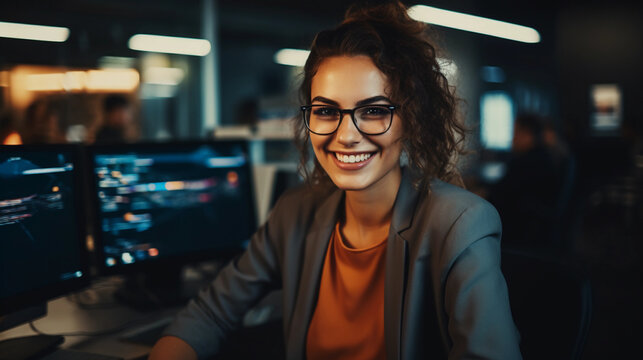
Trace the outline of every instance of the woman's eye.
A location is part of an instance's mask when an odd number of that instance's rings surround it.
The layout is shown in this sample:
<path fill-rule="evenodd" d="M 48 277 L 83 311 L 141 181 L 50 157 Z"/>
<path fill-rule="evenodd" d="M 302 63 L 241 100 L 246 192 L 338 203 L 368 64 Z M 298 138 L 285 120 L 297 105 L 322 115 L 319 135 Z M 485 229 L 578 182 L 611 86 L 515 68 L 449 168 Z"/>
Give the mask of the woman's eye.
<path fill-rule="evenodd" d="M 362 108 L 359 112 L 360 117 L 372 118 L 377 117 L 383 117 L 388 116 L 390 115 L 390 111 L 388 108 L 384 107 L 377 107 L 373 106 L 375 107 L 370 107 Z"/>
<path fill-rule="evenodd" d="M 366 113 L 372 115 L 381 115 L 386 113 L 385 109 L 378 107 L 371 107 L 373 108 L 368 108 L 366 109 Z"/>
<path fill-rule="evenodd" d="M 334 108 L 330 107 L 319 107 L 314 109 L 313 114 L 317 116 L 335 116 L 338 114 L 338 110 Z"/>

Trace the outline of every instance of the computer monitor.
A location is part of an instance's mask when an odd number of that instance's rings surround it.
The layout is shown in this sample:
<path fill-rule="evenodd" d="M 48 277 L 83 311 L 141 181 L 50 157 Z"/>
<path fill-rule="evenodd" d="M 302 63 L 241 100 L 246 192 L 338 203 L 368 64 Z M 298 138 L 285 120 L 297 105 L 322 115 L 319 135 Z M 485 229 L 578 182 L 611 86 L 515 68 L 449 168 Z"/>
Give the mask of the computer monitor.
<path fill-rule="evenodd" d="M 146 292 L 155 292 L 150 287 L 161 286 L 154 299 L 169 303 L 182 300 L 171 297 L 180 290 L 168 288 L 168 284 L 177 284 L 181 268 L 186 264 L 218 258 L 226 258 L 241 251 L 256 228 L 254 197 L 247 142 L 238 140 L 218 140 L 157 143 L 140 143 L 120 145 L 95 145 L 88 148 L 88 156 L 93 173 L 93 196 L 95 200 L 95 238 L 98 264 L 101 274 L 146 275 Z M 145 306 L 145 300 L 129 297 L 130 305 Z M 142 286 L 137 282 L 125 291 L 130 295 Z"/>
<path fill-rule="evenodd" d="M 0 332 L 46 315 L 46 301 L 87 286 L 89 279 L 82 200 L 80 147 L 71 145 L 45 145 L 41 146 L 0 146 Z M 7 341 L 0 343 L 0 352 L 4 354 L 8 346 L 15 351 L 15 342 L 20 341 L 30 353 L 41 351 L 61 342 L 63 338 L 57 337 L 46 339 L 36 337 L 32 338 L 11 339 L 12 345 L 7 345 Z"/>

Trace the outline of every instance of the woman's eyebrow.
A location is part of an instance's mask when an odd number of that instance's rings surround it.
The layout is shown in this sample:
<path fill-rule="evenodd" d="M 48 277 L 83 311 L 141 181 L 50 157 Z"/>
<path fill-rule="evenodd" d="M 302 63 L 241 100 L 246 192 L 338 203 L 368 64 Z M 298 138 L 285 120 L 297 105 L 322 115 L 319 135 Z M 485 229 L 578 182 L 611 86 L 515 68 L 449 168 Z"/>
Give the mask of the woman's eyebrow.
<path fill-rule="evenodd" d="M 322 102 L 331 105 L 339 107 L 339 103 L 335 101 L 324 97 L 318 96 L 316 96 L 316 97 L 312 99 L 311 103 L 318 102 Z"/>
<path fill-rule="evenodd" d="M 391 103 L 390 99 L 385 96 L 380 95 L 372 97 L 361 100 L 356 103 L 356 106 L 360 106 L 370 104 L 381 101 L 385 101 L 389 103 Z M 339 106 L 339 103 L 333 100 L 320 96 L 316 96 L 316 97 L 312 99 L 311 103 L 314 102 L 322 102 L 331 105 L 335 106 Z"/>
<path fill-rule="evenodd" d="M 361 100 L 356 103 L 356 106 L 360 106 L 370 104 L 381 101 L 386 101 L 390 104 L 391 103 L 390 99 L 385 96 L 379 95 L 380 96 L 376 96 Z"/>

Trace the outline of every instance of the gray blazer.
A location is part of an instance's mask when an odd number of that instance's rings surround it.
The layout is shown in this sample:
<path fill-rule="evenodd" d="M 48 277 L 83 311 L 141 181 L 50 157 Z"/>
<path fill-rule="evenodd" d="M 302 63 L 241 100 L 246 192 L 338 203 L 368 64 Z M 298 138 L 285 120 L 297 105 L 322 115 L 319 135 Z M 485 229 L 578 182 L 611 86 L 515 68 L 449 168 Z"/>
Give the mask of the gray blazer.
<path fill-rule="evenodd" d="M 409 171 L 405 169 L 395 202 L 386 253 L 385 302 L 385 335 L 387 359 L 520 359 L 519 336 L 512 318 L 505 279 L 500 269 L 500 247 L 501 225 L 498 214 L 491 204 L 466 190 L 437 180 L 432 182 L 430 192 L 419 192 L 412 186 Z M 308 326 L 315 308 L 325 254 L 345 193 L 339 190 L 315 191 L 308 187 L 301 187 L 284 194 L 274 207 L 268 220 L 252 238 L 245 252 L 221 270 L 216 279 L 181 311 L 165 333 L 183 339 L 194 348 L 200 358 L 209 357 L 219 349 L 227 333 L 239 326 L 246 311 L 270 291 L 282 288 L 283 321 L 287 359 L 304 359 Z"/>

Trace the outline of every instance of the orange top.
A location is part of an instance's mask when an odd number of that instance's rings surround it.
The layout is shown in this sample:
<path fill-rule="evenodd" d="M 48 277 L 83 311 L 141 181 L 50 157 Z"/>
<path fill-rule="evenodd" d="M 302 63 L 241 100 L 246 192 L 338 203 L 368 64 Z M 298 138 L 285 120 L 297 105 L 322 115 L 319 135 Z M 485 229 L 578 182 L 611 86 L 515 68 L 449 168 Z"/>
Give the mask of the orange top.
<path fill-rule="evenodd" d="M 347 247 L 342 239 L 338 223 L 331 237 L 323 267 L 317 305 L 308 330 L 306 350 L 308 360 L 327 359 L 385 359 L 384 324 L 384 292 L 386 239 L 370 247 L 362 249 L 354 249 Z"/>

